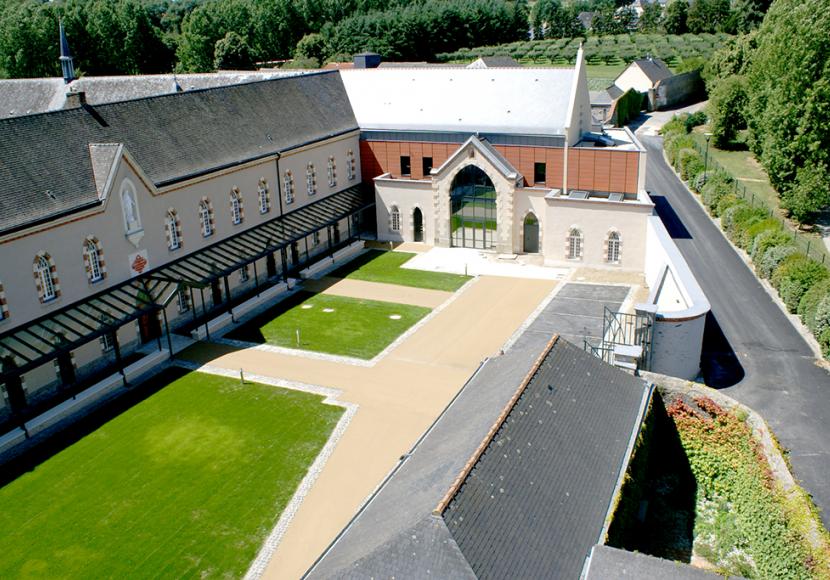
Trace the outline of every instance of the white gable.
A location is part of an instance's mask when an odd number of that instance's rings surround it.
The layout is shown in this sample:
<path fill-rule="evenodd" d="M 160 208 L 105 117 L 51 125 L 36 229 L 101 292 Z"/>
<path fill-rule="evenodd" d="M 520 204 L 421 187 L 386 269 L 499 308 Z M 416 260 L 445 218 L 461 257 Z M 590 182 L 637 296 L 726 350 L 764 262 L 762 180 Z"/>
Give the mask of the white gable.
<path fill-rule="evenodd" d="M 444 68 L 390 69 L 380 68 L 341 70 L 341 75 L 359 126 L 367 130 L 451 131 L 540 135 L 564 135 L 575 70 L 570 68 L 448 69 Z"/>

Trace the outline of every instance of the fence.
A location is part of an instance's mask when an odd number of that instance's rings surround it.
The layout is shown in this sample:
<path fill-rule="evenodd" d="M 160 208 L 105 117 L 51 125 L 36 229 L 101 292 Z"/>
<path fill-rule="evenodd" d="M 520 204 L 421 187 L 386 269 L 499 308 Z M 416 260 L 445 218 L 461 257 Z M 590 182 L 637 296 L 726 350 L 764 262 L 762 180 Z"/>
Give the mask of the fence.
<path fill-rule="evenodd" d="M 761 196 L 748 189 L 741 183 L 712 156 L 706 156 L 705 148 L 694 140 L 694 146 L 697 152 L 706 159 L 707 173 L 710 167 L 722 172 L 732 178 L 735 195 L 747 201 L 752 207 L 759 206 L 766 208 L 770 217 L 777 220 L 785 230 L 791 232 L 793 244 L 810 258 L 823 264 L 827 263 L 828 253 L 821 239 L 815 239 L 796 231 L 786 219 L 776 213 L 777 207 L 773 206 Z"/>

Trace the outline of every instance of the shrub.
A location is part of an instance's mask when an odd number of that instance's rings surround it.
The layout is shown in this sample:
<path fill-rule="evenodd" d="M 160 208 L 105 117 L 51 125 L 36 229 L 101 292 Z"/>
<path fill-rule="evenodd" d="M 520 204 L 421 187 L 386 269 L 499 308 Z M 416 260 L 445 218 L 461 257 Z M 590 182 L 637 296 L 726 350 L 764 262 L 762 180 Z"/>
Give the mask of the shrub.
<path fill-rule="evenodd" d="M 804 323 L 818 339 L 824 329 L 830 328 L 830 279 L 824 279 L 814 285 L 804 293 L 799 303 L 798 310 L 798 314 Z M 819 309 L 823 304 L 828 307 L 823 308 L 824 317 L 819 324 L 817 316 Z"/>
<path fill-rule="evenodd" d="M 768 249 L 777 246 L 786 246 L 792 244 L 792 236 L 781 228 L 777 230 L 768 230 L 761 233 L 755 238 L 750 249 L 750 254 L 753 261 L 757 263 Z"/>
<path fill-rule="evenodd" d="M 795 312 L 804 293 L 812 286 L 818 282 L 830 276 L 830 272 L 819 263 L 798 252 L 788 257 L 778 265 L 772 276 L 772 282 L 790 312 Z"/>
<path fill-rule="evenodd" d="M 818 340 L 821 347 L 823 353 L 825 357 L 830 357 L 830 328 L 829 328 L 820 334 Z"/>
<path fill-rule="evenodd" d="M 689 132 L 686 127 L 686 115 L 675 115 L 672 119 L 662 126 L 660 133 L 665 136 L 674 135 L 681 135 Z"/>
<path fill-rule="evenodd" d="M 707 114 L 703 111 L 698 111 L 688 115 L 685 119 L 684 125 L 687 133 L 690 133 L 694 127 L 699 126 L 705 124 L 707 120 Z"/>
<path fill-rule="evenodd" d="M 703 202 L 710 210 L 713 214 L 718 215 L 716 208 L 720 201 L 726 196 L 732 193 L 732 179 L 726 174 L 718 170 L 709 172 L 705 183 L 701 189 L 701 194 Z"/>
<path fill-rule="evenodd" d="M 686 148 L 679 151 L 677 155 L 677 168 L 683 180 L 688 180 L 694 175 L 695 175 L 704 169 L 703 160 L 696 150 L 690 148 Z"/>
<path fill-rule="evenodd" d="M 692 136 L 684 134 L 674 135 L 667 138 L 664 144 L 664 148 L 669 161 L 673 166 L 677 167 L 677 158 L 680 151 L 684 149 L 694 149 L 694 141 Z"/>
<path fill-rule="evenodd" d="M 702 190 L 705 185 L 707 178 L 707 171 L 701 171 L 693 177 L 690 181 L 690 185 L 691 189 L 697 193 L 701 193 Z"/>
<path fill-rule="evenodd" d="M 794 246 L 790 245 L 780 245 L 771 247 L 764 252 L 759 261 L 755 264 L 757 272 L 763 277 L 769 279 L 782 261 L 791 256 L 798 253 L 798 249 Z"/>
<path fill-rule="evenodd" d="M 718 202 L 716 208 L 715 215 L 722 218 L 724 214 L 728 209 L 737 205 L 741 205 L 746 203 L 742 198 L 738 198 L 735 194 L 731 193 L 723 196 Z"/>
<path fill-rule="evenodd" d="M 741 199 L 736 199 L 735 203 L 731 205 L 722 212 L 720 216 L 721 218 L 721 226 L 724 231 L 728 233 L 730 230 L 738 212 L 745 208 L 749 207 L 745 201 Z"/>
<path fill-rule="evenodd" d="M 754 241 L 760 234 L 773 231 L 782 231 L 782 227 L 776 219 L 769 217 L 765 217 L 769 214 L 764 210 L 761 210 L 763 217 L 751 224 L 745 224 L 745 228 L 736 242 L 743 250 L 751 251 L 754 245 Z"/>

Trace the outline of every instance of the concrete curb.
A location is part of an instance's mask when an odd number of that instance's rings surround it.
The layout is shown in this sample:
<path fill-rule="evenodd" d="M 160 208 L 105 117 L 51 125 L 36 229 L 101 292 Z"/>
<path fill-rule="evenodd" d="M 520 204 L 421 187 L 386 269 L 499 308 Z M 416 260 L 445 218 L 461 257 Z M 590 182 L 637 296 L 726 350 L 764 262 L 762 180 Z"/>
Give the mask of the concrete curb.
<path fill-rule="evenodd" d="M 797 314 L 791 314 L 769 281 L 758 276 L 754 269 L 752 260 L 746 252 L 734 244 L 726 235 L 721 226 L 719 218 L 714 218 L 702 202 L 699 196 L 692 191 L 680 176 L 667 158 L 664 148 L 661 147 L 663 158 L 667 165 L 694 200 L 701 208 L 705 214 L 716 227 L 722 236 L 745 264 L 759 282 L 769 296 L 806 342 L 812 351 L 814 356 L 820 364 L 826 364 L 820 345 L 810 331 L 804 324 Z"/>

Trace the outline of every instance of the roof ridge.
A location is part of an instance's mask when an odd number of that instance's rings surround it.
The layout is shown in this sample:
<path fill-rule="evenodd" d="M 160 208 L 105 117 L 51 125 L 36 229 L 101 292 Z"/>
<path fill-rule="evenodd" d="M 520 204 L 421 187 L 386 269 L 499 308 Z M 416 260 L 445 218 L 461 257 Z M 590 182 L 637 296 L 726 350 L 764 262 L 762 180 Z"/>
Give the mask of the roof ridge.
<path fill-rule="evenodd" d="M 431 515 L 442 516 L 452 500 L 460 489 L 462 485 L 487 448 L 518 402 L 543 362 L 559 339 L 559 334 L 555 334 L 542 351 L 490 429 L 451 485 L 449 489 L 433 511 Z"/>

